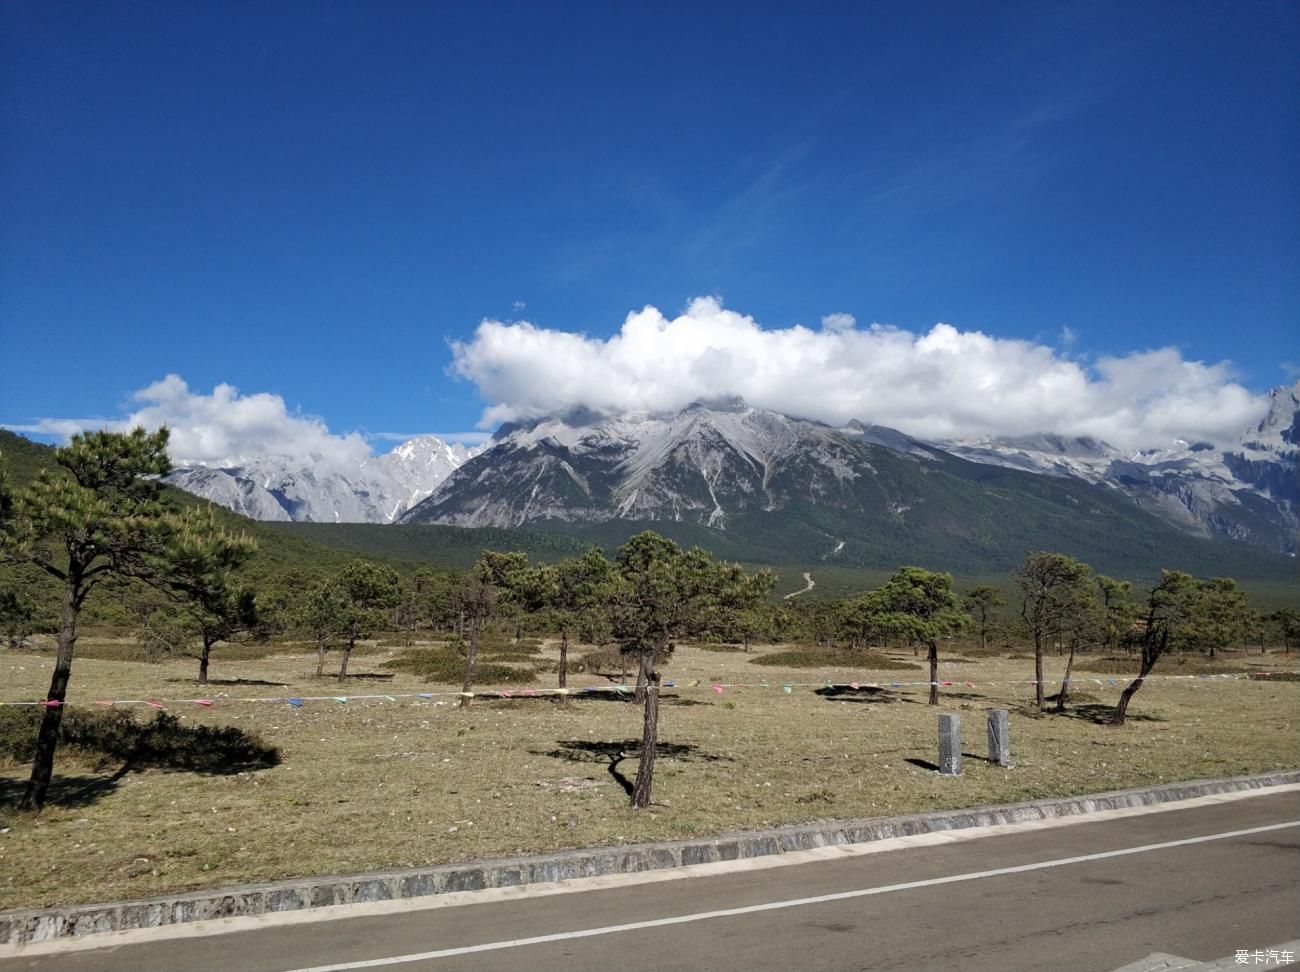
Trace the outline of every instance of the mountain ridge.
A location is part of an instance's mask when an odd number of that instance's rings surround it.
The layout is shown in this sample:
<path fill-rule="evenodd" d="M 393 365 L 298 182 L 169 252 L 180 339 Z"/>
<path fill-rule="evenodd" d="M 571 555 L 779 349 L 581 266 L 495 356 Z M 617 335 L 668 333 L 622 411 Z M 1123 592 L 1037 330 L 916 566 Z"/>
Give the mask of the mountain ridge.
<path fill-rule="evenodd" d="M 281 455 L 258 456 L 233 464 L 181 464 L 166 478 L 170 483 L 254 519 L 266 521 L 321 522 L 368 522 L 389 523 L 433 493 L 448 475 L 482 449 L 447 443 L 432 434 L 408 439 L 387 454 L 368 459 L 350 470 L 309 457 L 304 459 Z"/>
<path fill-rule="evenodd" d="M 1058 476 L 1070 476 L 1115 488 L 1130 497 L 1144 509 L 1194 535 L 1227 537 L 1295 555 L 1300 519 L 1300 382 L 1271 390 L 1269 411 L 1255 427 L 1243 431 L 1236 442 L 1220 444 L 1177 440 L 1164 448 L 1125 453 L 1100 440 L 1049 435 L 993 438 L 941 443 L 944 449 L 969 460 Z"/>
<path fill-rule="evenodd" d="M 673 414 L 636 413 L 608 419 L 585 417 L 581 425 L 562 418 L 543 418 L 502 428 L 486 451 L 458 468 L 432 496 L 403 515 L 398 523 L 559 530 L 595 538 L 621 535 L 634 523 L 675 533 L 707 532 L 714 546 L 747 559 L 813 562 L 833 555 L 838 562 L 863 566 L 909 562 L 942 562 L 968 569 L 1015 564 L 1028 549 L 1068 549 L 1103 563 L 1215 563 L 1269 561 L 1268 573 L 1278 572 L 1281 562 L 1264 552 L 1252 553 L 1226 541 L 1199 541 L 1160 519 L 1113 484 L 971 461 L 892 429 L 855 422 L 839 427 L 733 404 L 720 410 L 698 403 Z"/>
<path fill-rule="evenodd" d="M 911 535 L 897 523 L 869 523 L 857 537 L 839 532 L 845 520 L 819 508 L 746 514 L 731 521 L 726 531 L 686 521 L 613 520 L 582 522 L 536 521 L 528 530 L 358 523 L 256 522 L 224 510 L 217 511 L 230 528 L 250 531 L 261 544 L 251 568 L 255 575 L 286 568 L 315 569 L 339 564 L 349 555 L 382 557 L 397 563 L 463 568 L 473 563 L 483 549 L 522 550 L 544 561 L 574 555 L 593 545 L 611 552 L 641 529 L 654 529 L 684 545 L 705 547 L 718 557 L 757 566 L 838 572 L 845 577 L 858 577 L 861 571 L 890 571 L 907 562 L 968 576 L 1001 574 L 1018 563 L 1027 549 L 1055 549 L 1083 559 L 1102 572 L 1135 579 L 1153 576 L 1162 567 L 1185 569 L 1202 576 L 1220 575 L 1259 580 L 1283 604 L 1282 590 L 1295 590 L 1295 561 L 1240 544 L 1199 539 L 1174 532 L 1159 537 L 1129 529 L 1122 516 L 1103 519 L 1108 529 L 1061 535 L 1040 527 L 1030 529 L 1019 521 L 1034 520 L 1038 502 L 1033 496 L 1021 496 L 1028 516 L 1016 516 L 1008 541 L 995 550 L 979 543 L 980 533 L 1007 533 L 1006 516 L 984 517 L 971 536 L 952 537 L 943 530 Z M 52 468 L 54 449 L 0 429 L 0 464 L 14 487 L 26 484 L 43 468 Z M 966 464 L 994 485 L 1005 472 L 994 467 Z M 204 500 L 169 486 L 168 492 L 184 505 Z M 1031 480 L 1053 493 L 1050 477 L 1036 476 Z"/>

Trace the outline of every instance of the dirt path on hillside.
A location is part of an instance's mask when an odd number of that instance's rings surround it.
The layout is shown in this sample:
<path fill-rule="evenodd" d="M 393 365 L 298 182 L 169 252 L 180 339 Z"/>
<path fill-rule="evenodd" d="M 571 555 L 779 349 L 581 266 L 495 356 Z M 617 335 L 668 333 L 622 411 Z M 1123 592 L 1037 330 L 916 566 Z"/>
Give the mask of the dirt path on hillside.
<path fill-rule="evenodd" d="M 815 586 L 815 582 L 809 572 L 804 572 L 802 575 L 806 583 L 804 588 L 785 594 L 783 599 L 789 599 L 808 592 L 812 590 Z"/>

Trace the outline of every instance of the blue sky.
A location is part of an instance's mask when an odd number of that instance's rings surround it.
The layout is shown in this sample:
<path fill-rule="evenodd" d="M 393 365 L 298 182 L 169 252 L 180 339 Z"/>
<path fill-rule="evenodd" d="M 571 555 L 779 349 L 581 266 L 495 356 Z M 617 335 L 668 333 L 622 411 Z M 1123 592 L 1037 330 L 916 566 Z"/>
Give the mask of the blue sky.
<path fill-rule="evenodd" d="M 472 430 L 485 410 L 526 414 L 540 398 L 509 385 L 518 376 L 474 339 L 480 320 L 529 321 L 538 329 L 606 339 L 646 304 L 673 320 L 703 295 L 777 333 L 841 312 L 922 337 L 937 324 L 1045 348 L 1095 378 L 1096 361 L 1176 345 L 1184 361 L 1233 364 L 1196 380 L 1258 391 L 1294 379 L 1300 300 L 1300 9 L 1290 3 L 793 4 L 61 3 L 40 1 L 0 6 L 0 334 L 5 362 L 0 424 L 130 414 L 132 394 L 173 373 L 202 395 L 225 382 L 248 394 L 271 393 L 340 432 Z M 454 341 L 475 351 L 449 376 Z"/>

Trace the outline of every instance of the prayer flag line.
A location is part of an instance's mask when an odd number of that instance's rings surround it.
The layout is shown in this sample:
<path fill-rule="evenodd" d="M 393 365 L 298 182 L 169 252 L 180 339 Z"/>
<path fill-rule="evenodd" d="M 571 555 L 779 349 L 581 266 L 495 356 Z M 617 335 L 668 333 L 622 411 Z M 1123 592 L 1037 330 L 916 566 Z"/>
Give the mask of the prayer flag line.
<path fill-rule="evenodd" d="M 53 700 L 0 701 L 0 706 L 47 707 L 97 705 L 103 707 L 142 705 L 158 709 L 173 706 L 195 705 L 205 708 L 226 704 L 278 703 L 301 709 L 305 703 L 328 702 L 339 704 L 375 701 L 398 702 L 405 699 L 434 700 L 440 698 L 475 698 L 498 699 L 580 696 L 604 693 L 624 694 L 635 691 L 636 685 L 619 684 L 573 688 L 490 689 L 466 692 L 457 691 L 327 696 L 285 696 L 180 698 L 176 699 L 153 698 L 96 700 L 90 703 Z M 721 695 L 728 689 L 779 689 L 784 694 L 792 694 L 795 689 L 846 689 L 853 691 L 957 686 L 959 682 L 952 680 L 865 681 L 836 682 L 829 680 L 813 682 L 712 682 L 702 686 L 698 679 L 681 685 L 666 679 L 661 688 L 679 690 L 699 689 Z M 1295 676 L 1297 672 L 1243 672 L 1191 675 L 1147 675 L 1145 681 L 1193 682 L 1232 680 L 1268 681 L 1278 677 Z M 1128 682 L 1140 676 L 1119 674 L 1102 676 L 1073 676 L 1066 683 L 1075 686 L 1092 683 L 1100 687 L 1117 687 L 1121 681 Z M 996 686 L 1037 685 L 1034 679 L 960 681 L 960 686 L 971 689 Z M 1059 685 L 1055 679 L 1043 684 Z"/>

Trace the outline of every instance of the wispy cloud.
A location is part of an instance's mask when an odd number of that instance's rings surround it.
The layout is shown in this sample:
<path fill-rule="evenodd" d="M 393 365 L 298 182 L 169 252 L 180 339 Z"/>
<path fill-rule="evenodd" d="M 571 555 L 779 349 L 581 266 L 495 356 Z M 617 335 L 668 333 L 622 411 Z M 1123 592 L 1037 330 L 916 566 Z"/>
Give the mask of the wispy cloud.
<path fill-rule="evenodd" d="M 31 423 L 0 423 L 0 427 L 9 431 L 30 435 L 34 435 L 66 439 L 80 432 L 99 429 L 115 429 L 120 427 L 120 422 L 99 417 L 92 418 L 43 418 Z"/>
<path fill-rule="evenodd" d="M 799 138 L 778 155 L 745 158 L 715 176 L 706 190 L 697 194 L 664 181 L 659 175 L 637 172 L 606 180 L 588 191 L 625 215 L 617 227 L 560 242 L 549 272 L 556 282 L 568 287 L 612 273 L 633 270 L 643 275 L 646 267 L 658 267 L 670 273 L 690 273 L 716 277 L 737 258 L 778 238 L 784 215 L 807 200 L 815 188 L 800 165 L 816 151 L 816 141 Z"/>

